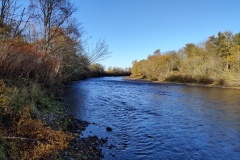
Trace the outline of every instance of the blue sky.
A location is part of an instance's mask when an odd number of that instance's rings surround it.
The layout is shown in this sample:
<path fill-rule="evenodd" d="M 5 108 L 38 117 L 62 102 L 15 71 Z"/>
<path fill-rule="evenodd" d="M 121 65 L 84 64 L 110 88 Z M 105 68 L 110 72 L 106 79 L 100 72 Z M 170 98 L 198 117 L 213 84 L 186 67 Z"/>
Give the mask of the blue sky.
<path fill-rule="evenodd" d="M 111 52 L 111 57 L 105 60 L 99 62 L 107 68 L 110 66 L 123 67 L 130 67 L 133 60 L 138 60 L 145 59 L 148 55 L 153 53 L 156 49 L 160 49 L 162 53 L 171 50 L 177 50 L 183 47 L 187 43 L 199 43 L 207 39 L 209 36 L 217 34 L 218 32 L 231 31 L 234 33 L 240 32 L 240 0 L 72 0 L 77 5 L 78 9 L 76 17 L 82 25 L 85 31 L 84 38 L 92 37 L 88 42 L 90 46 L 96 43 L 99 38 L 105 39 Z"/>

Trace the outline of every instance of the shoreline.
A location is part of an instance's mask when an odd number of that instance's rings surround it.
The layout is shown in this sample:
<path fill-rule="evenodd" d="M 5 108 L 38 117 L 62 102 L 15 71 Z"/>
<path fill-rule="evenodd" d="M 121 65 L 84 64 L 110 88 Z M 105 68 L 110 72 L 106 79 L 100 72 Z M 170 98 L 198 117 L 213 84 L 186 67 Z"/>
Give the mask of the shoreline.
<path fill-rule="evenodd" d="M 60 159 L 64 160 L 75 159 L 96 159 L 96 160 L 104 158 L 102 147 L 108 145 L 106 137 L 101 138 L 97 135 L 93 135 L 85 137 L 82 136 L 82 132 L 90 125 L 94 123 L 81 120 L 73 116 L 67 109 L 63 93 L 63 87 L 65 86 L 55 85 L 45 87 L 44 84 L 32 81 L 17 81 L 5 79 L 0 79 L 0 112 L 0 159 L 6 159 L 4 158 L 12 159 L 12 157 L 22 159 L 23 153 L 28 157 L 23 158 L 24 159 L 28 159 L 40 157 L 46 159 Z M 38 148 L 41 144 L 42 148 Z"/>
<path fill-rule="evenodd" d="M 176 82 L 166 81 L 162 80 L 164 81 L 154 81 L 147 79 L 133 77 L 127 76 L 129 77 L 124 77 L 123 80 L 136 81 L 148 82 L 152 83 L 161 84 L 173 84 L 180 85 L 200 87 L 213 88 L 231 89 L 235 89 L 240 90 L 240 86 L 230 86 L 222 85 L 206 84 L 190 83 Z"/>
<path fill-rule="evenodd" d="M 60 130 L 59 129 L 72 134 L 74 135 L 74 137 L 69 143 L 67 148 L 59 152 L 59 157 L 57 158 L 61 158 L 65 160 L 70 159 L 93 159 L 100 160 L 105 157 L 102 151 L 102 147 L 106 146 L 107 148 L 108 144 L 108 139 L 106 138 L 101 138 L 96 135 L 89 135 L 85 137 L 83 136 L 83 132 L 91 125 L 95 123 L 90 123 L 90 122 L 75 118 L 75 117 L 67 112 L 68 113 L 58 114 L 53 113 L 42 115 L 42 117 L 41 118 L 46 125 L 56 130 Z"/>
<path fill-rule="evenodd" d="M 83 133 L 89 125 L 93 124 L 92 123 L 85 121 L 80 120 L 75 118 L 73 118 L 73 130 L 70 132 L 79 135 L 75 137 L 70 143 L 67 149 L 63 151 L 62 152 L 62 158 L 67 159 L 93 159 L 100 160 L 104 158 L 104 155 L 102 151 L 102 147 L 107 145 L 108 140 L 106 139 L 108 138 L 101 138 L 96 135 L 88 135 L 87 137 L 83 137 Z"/>

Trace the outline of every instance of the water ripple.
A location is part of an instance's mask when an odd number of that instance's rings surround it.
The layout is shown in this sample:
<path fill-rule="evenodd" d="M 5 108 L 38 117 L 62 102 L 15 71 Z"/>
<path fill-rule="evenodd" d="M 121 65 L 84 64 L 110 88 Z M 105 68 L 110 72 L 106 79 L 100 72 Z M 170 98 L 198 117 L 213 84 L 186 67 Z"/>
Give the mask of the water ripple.
<path fill-rule="evenodd" d="M 109 142 L 114 144 L 115 148 L 111 150 L 105 150 L 105 159 L 166 159 L 174 160 L 183 159 L 192 159 L 200 160 L 204 159 L 219 160 L 238 160 L 240 156 L 240 90 L 211 88 L 191 87 L 179 85 L 149 83 L 145 82 L 125 81 L 120 78 L 112 77 L 105 77 L 103 78 L 95 78 L 73 83 L 66 91 L 70 111 L 74 113 L 77 117 L 91 122 L 95 122 L 101 126 L 112 126 L 113 132 L 109 133 L 98 127 L 96 130 L 96 134 L 107 137 L 109 137 Z"/>

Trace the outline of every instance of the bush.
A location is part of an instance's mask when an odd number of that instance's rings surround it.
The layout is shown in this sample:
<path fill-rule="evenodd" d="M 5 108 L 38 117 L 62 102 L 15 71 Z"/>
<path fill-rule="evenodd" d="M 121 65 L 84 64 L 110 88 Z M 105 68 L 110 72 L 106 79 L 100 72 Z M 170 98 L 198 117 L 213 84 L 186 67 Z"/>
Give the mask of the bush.
<path fill-rule="evenodd" d="M 0 46 L 0 77 L 6 79 L 10 79 L 19 80 L 23 78 L 31 79 L 40 81 L 41 82 L 48 83 L 52 82 L 55 75 L 56 75 L 56 71 L 55 71 L 59 64 L 59 60 L 57 58 L 51 57 L 42 53 L 41 52 L 36 50 L 33 46 L 22 43 L 15 43 L 12 45 L 5 43 L 4 45 Z"/>

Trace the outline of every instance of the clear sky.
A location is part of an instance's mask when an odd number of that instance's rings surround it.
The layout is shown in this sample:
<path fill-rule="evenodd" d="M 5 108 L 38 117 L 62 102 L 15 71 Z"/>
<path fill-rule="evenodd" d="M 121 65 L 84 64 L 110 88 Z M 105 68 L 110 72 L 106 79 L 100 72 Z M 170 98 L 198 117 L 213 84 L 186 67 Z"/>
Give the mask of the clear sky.
<path fill-rule="evenodd" d="M 71 0 L 77 5 L 78 9 L 76 16 L 86 32 L 83 38 L 93 37 L 88 41 L 90 45 L 95 43 L 100 38 L 105 39 L 111 52 L 111 57 L 105 60 L 99 62 L 107 68 L 110 66 L 123 67 L 130 67 L 133 60 L 139 60 L 147 58 L 148 55 L 153 53 L 156 49 L 160 49 L 163 52 L 180 49 L 187 43 L 199 43 L 207 39 L 210 35 L 215 35 L 219 32 L 230 31 L 234 33 L 240 32 L 240 0 Z"/>

